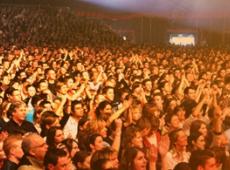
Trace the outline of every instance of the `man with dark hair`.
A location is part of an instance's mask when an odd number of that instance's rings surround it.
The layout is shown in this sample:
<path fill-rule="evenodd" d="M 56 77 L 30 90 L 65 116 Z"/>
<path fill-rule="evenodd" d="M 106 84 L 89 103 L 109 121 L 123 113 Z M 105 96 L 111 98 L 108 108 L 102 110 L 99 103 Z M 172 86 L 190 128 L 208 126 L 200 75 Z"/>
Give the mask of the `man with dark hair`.
<path fill-rule="evenodd" d="M 52 150 L 48 150 L 45 156 L 44 163 L 45 169 L 48 170 L 72 170 L 72 164 L 70 159 L 67 153 L 67 152 L 62 149 L 50 149 Z"/>
<path fill-rule="evenodd" d="M 193 152 L 192 153 L 189 161 L 190 167 L 191 165 L 192 170 L 216 170 L 218 169 L 217 166 L 215 155 L 214 153 L 208 150 L 197 150 Z"/>
<path fill-rule="evenodd" d="M 83 117 L 84 113 L 84 110 L 83 105 L 80 101 L 74 100 L 71 105 L 71 114 L 69 115 L 65 115 L 61 121 L 61 125 L 62 125 L 65 138 L 70 137 L 74 139 L 76 139 L 78 131 L 78 124 L 79 120 Z"/>

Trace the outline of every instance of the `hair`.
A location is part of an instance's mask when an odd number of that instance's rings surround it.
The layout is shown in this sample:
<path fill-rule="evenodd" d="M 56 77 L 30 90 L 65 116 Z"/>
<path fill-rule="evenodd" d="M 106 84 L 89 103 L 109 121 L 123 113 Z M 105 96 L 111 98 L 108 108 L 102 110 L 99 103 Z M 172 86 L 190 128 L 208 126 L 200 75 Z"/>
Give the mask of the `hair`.
<path fill-rule="evenodd" d="M 48 166 L 49 164 L 56 165 L 58 161 L 58 158 L 63 157 L 69 156 L 68 155 L 68 154 L 65 150 L 61 149 L 50 149 L 46 152 L 45 156 L 44 161 L 45 168 L 48 169 Z"/>
<path fill-rule="evenodd" d="M 192 170 L 197 170 L 198 166 L 205 166 L 206 161 L 211 158 L 215 158 L 215 154 L 212 151 L 208 150 L 197 150 L 193 152 L 192 151 L 190 158 L 189 163 Z"/>
<path fill-rule="evenodd" d="M 170 113 L 166 114 L 165 118 L 165 122 L 168 127 L 171 123 L 173 117 L 176 116 L 178 117 L 178 115 L 173 113 Z"/>
<path fill-rule="evenodd" d="M 190 89 L 193 90 L 195 89 L 192 87 L 186 87 L 184 90 L 184 94 L 187 95 L 188 95 Z"/>
<path fill-rule="evenodd" d="M 12 135 L 8 137 L 4 140 L 3 145 L 3 149 L 5 153 L 6 156 L 8 157 L 10 154 L 10 150 L 15 147 L 15 143 L 19 141 L 22 141 L 22 136 L 20 135 Z"/>
<path fill-rule="evenodd" d="M 121 169 L 128 170 L 133 170 L 135 169 L 134 164 L 134 160 L 138 153 L 139 152 L 141 152 L 145 154 L 144 150 L 140 148 L 135 147 L 131 147 L 129 148 L 128 148 L 125 150 L 123 156 L 122 154 L 121 165 Z"/>
<path fill-rule="evenodd" d="M 101 137 L 101 135 L 97 133 L 95 133 L 91 135 L 88 137 L 88 149 L 91 150 L 90 145 L 94 145 L 97 137 Z"/>
<path fill-rule="evenodd" d="M 87 157 L 91 155 L 91 153 L 89 152 L 83 151 L 79 151 L 79 153 L 78 151 L 72 159 L 73 162 L 76 167 L 77 165 L 77 168 L 79 168 L 78 165 L 78 163 L 83 163 Z"/>
<path fill-rule="evenodd" d="M 132 143 L 131 143 L 133 138 L 136 136 L 137 132 L 139 132 L 139 129 L 135 126 L 131 126 L 127 128 L 126 128 L 123 138 L 123 142 L 124 146 L 126 146 L 131 147 Z"/>
<path fill-rule="evenodd" d="M 48 130 L 46 136 L 47 134 L 46 138 L 47 136 L 46 140 L 46 144 L 47 143 L 49 147 L 52 146 L 56 145 L 55 144 L 55 136 L 57 131 L 60 130 L 62 131 L 62 128 L 60 127 L 55 127 L 57 126 L 53 127 L 52 127 L 49 129 Z"/>
<path fill-rule="evenodd" d="M 67 149 L 70 154 L 73 148 L 73 143 L 76 143 L 78 146 L 78 143 L 75 139 L 69 138 L 65 139 L 62 141 L 62 145 L 63 143 Z"/>
<path fill-rule="evenodd" d="M 101 110 L 102 110 L 108 105 L 112 105 L 107 101 L 105 101 L 107 100 L 100 102 L 95 111 L 96 117 L 99 118 L 103 115 L 101 115 Z"/>
<path fill-rule="evenodd" d="M 152 124 L 150 123 L 152 123 L 150 119 L 143 117 L 137 121 L 137 125 L 140 130 L 144 130 L 146 128 L 152 129 Z"/>
<path fill-rule="evenodd" d="M 230 128 L 230 116 L 226 116 L 223 122 L 224 128 L 224 130 L 226 130 Z"/>
<path fill-rule="evenodd" d="M 79 104 L 83 106 L 83 103 L 80 101 L 74 100 L 73 102 L 72 100 L 71 107 L 71 111 L 74 112 L 75 108 L 75 106 Z"/>
<path fill-rule="evenodd" d="M 114 155 L 112 154 L 117 153 L 116 151 L 110 148 L 107 147 L 99 151 L 97 151 L 93 154 L 90 162 L 91 168 L 91 170 L 104 170 L 104 166 L 106 162 L 110 159 L 111 155 Z"/>
<path fill-rule="evenodd" d="M 47 130 L 49 130 L 45 127 L 48 125 L 51 125 L 57 120 L 58 116 L 52 111 L 46 111 L 42 114 L 40 124 L 42 131 L 42 136 L 46 136 Z"/>
<path fill-rule="evenodd" d="M 179 163 L 175 166 L 173 170 L 191 170 L 191 166 L 190 168 L 189 163 L 185 162 L 181 162 Z"/>
<path fill-rule="evenodd" d="M 7 114 L 8 118 L 11 118 L 13 113 L 17 110 L 15 109 L 17 109 L 24 105 L 25 106 L 27 105 L 23 102 L 13 102 L 15 103 L 11 103 L 9 109 L 7 110 Z"/>
<path fill-rule="evenodd" d="M 55 90 L 58 92 L 61 88 L 63 85 L 67 85 L 63 82 L 61 81 L 58 81 L 55 87 Z"/>
<path fill-rule="evenodd" d="M 185 111 L 185 110 L 184 106 L 180 105 L 181 106 L 176 106 L 174 110 L 173 111 L 174 114 L 178 114 L 178 112 L 182 110 Z"/>
<path fill-rule="evenodd" d="M 102 119 L 99 119 L 97 120 L 92 121 L 92 119 L 87 126 L 88 130 L 92 132 L 93 133 L 99 133 L 102 129 L 106 128 L 106 121 L 105 121 Z"/>
<path fill-rule="evenodd" d="M 193 134 L 192 132 L 188 138 L 188 143 L 190 150 L 193 150 L 193 143 L 191 142 L 195 141 L 196 142 L 199 137 L 203 135 L 199 132 L 194 132 Z"/>
<path fill-rule="evenodd" d="M 153 116 L 155 116 L 154 113 L 154 112 L 159 111 L 159 110 L 155 104 L 151 103 L 146 103 L 143 108 L 143 116 L 150 118 Z"/>
<path fill-rule="evenodd" d="M 159 130 L 160 125 L 160 121 L 157 117 L 153 116 L 152 116 L 151 120 L 150 118 L 151 126 L 152 130 L 156 130 L 154 131 Z"/>
<path fill-rule="evenodd" d="M 148 82 L 152 82 L 151 79 L 144 79 L 142 82 L 143 86 L 144 85 Z"/>
<path fill-rule="evenodd" d="M 173 131 L 169 133 L 170 144 L 170 148 L 171 150 L 174 146 L 178 138 L 178 133 L 184 130 L 182 129 L 175 129 L 177 130 L 173 130 Z"/>
<path fill-rule="evenodd" d="M 132 86 L 131 92 L 133 93 L 134 92 L 136 88 L 140 87 L 141 83 L 135 82 Z"/>
<path fill-rule="evenodd" d="M 35 133 L 29 133 L 27 134 L 23 137 L 22 146 L 23 151 L 25 155 L 29 155 L 31 153 L 29 153 L 32 148 L 33 148 L 32 144 L 34 140 L 35 137 L 37 136 L 41 137 L 39 134 Z"/>
<path fill-rule="evenodd" d="M 39 103 L 39 107 L 40 106 L 44 108 L 46 104 L 51 104 L 51 102 L 47 100 L 43 100 Z"/>
<path fill-rule="evenodd" d="M 199 130 L 202 124 L 203 124 L 207 125 L 206 124 L 204 121 L 200 120 L 194 120 L 191 125 L 190 128 L 190 133 L 194 133 L 199 132 Z"/>

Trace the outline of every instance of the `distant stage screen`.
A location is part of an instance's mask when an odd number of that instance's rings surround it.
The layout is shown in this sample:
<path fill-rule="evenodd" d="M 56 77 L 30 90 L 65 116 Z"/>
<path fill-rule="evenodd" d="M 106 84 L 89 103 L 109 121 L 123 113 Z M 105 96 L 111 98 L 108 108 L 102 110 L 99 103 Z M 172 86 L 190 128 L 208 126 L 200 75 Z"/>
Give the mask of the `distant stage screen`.
<path fill-rule="evenodd" d="M 169 43 L 174 45 L 185 46 L 195 46 L 195 36 L 194 34 L 180 33 L 182 34 L 178 33 L 173 33 L 169 35 Z"/>

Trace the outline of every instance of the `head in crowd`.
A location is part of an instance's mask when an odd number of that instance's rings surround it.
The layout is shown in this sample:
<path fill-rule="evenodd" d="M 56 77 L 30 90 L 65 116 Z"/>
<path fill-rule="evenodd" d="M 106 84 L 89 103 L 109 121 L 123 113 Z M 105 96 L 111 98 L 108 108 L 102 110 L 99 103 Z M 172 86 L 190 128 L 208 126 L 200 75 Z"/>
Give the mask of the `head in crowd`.
<path fill-rule="evenodd" d="M 129 126 L 131 127 L 128 127 L 124 133 L 123 139 L 124 139 L 123 143 L 125 147 L 136 147 L 143 148 L 143 141 L 142 134 L 141 134 L 139 129 L 138 128 L 134 126 Z"/>
<path fill-rule="evenodd" d="M 171 130 L 175 130 L 179 128 L 180 128 L 180 122 L 179 118 L 177 114 L 174 114 L 170 113 L 172 114 L 167 114 L 165 117 L 165 122 L 168 127 L 170 130 L 171 132 Z"/>
<path fill-rule="evenodd" d="M 72 165 L 71 160 L 68 155 L 68 154 L 65 150 L 61 149 L 50 149 L 52 150 L 48 150 L 45 156 L 44 163 L 46 170 L 72 170 Z"/>
<path fill-rule="evenodd" d="M 206 142 L 204 135 L 199 132 L 194 132 L 193 134 L 192 132 L 188 138 L 188 142 L 189 148 L 192 150 L 190 151 L 197 150 L 204 150 L 206 145 L 205 146 Z"/>
<path fill-rule="evenodd" d="M 107 147 L 99 151 L 97 151 L 92 155 L 90 163 L 91 167 L 91 170 L 109 170 L 107 169 L 114 170 L 118 170 L 119 166 L 118 156 L 116 151 L 115 151 L 110 148 Z"/>
<path fill-rule="evenodd" d="M 97 107 L 95 112 L 96 114 L 97 119 L 109 120 L 107 119 L 110 117 L 112 113 L 112 108 L 111 104 L 107 101 L 102 101 Z"/>
<path fill-rule="evenodd" d="M 5 139 L 3 145 L 3 149 L 7 158 L 7 160 L 13 162 L 18 165 L 20 160 L 24 154 L 22 148 L 22 136 L 20 135 L 10 135 L 9 137 Z"/>
<path fill-rule="evenodd" d="M 102 150 L 105 146 L 104 141 L 101 135 L 100 135 L 96 133 L 95 133 L 91 135 L 90 135 L 88 139 L 88 146 L 90 151 L 93 152 L 100 150 Z"/>
<path fill-rule="evenodd" d="M 72 158 L 74 157 L 76 153 L 80 151 L 78 145 L 77 141 L 76 140 L 71 138 L 66 138 L 68 139 L 64 139 L 62 142 L 66 148 L 71 159 Z"/>
<path fill-rule="evenodd" d="M 205 137 L 207 137 L 208 133 L 207 126 L 205 122 L 201 120 L 196 120 L 194 121 L 193 121 L 190 127 L 190 133 L 195 133 L 199 132 L 200 133 Z"/>
<path fill-rule="evenodd" d="M 52 127 L 56 126 L 60 126 L 59 119 L 59 118 L 54 112 L 50 111 L 46 111 L 43 113 L 42 114 L 40 122 L 41 130 L 42 128 L 41 134 L 42 136 L 46 136 L 47 134 L 48 129 L 50 129 Z"/>
<path fill-rule="evenodd" d="M 208 150 L 198 150 L 193 152 L 192 152 L 189 162 L 190 165 L 192 170 L 217 170 L 217 164 L 216 160 L 215 155 L 212 151 Z"/>
<path fill-rule="evenodd" d="M 187 144 L 188 146 L 187 136 L 183 130 L 182 129 L 178 129 L 176 130 L 175 130 L 171 132 L 170 132 L 169 136 L 170 140 L 170 147 L 171 149 L 180 150 L 184 150 L 182 149 L 186 150 Z"/>
<path fill-rule="evenodd" d="M 80 152 L 77 152 L 73 158 L 72 157 L 73 163 L 76 167 L 77 169 L 82 170 L 90 170 L 90 164 L 91 156 L 90 152 L 82 151 L 78 151 Z"/>
<path fill-rule="evenodd" d="M 79 101 L 75 100 L 76 101 L 72 101 L 71 106 L 71 112 L 72 116 L 76 118 L 80 118 L 84 116 L 84 112 L 83 103 Z"/>
<path fill-rule="evenodd" d="M 43 138 L 39 135 L 35 133 L 29 133 L 24 136 L 22 143 L 22 148 L 24 152 L 25 156 L 33 157 L 37 160 L 43 161 L 48 148 L 46 143 Z"/>
<path fill-rule="evenodd" d="M 191 170 L 191 166 L 190 168 L 189 163 L 184 162 L 180 162 L 182 163 L 179 163 L 175 166 L 173 170 Z"/>
<path fill-rule="evenodd" d="M 8 111 L 8 117 L 12 119 L 14 121 L 19 124 L 23 124 L 21 123 L 25 120 L 26 116 L 27 108 L 25 103 L 21 102 L 15 102 L 17 103 L 12 103 L 10 106 L 9 110 Z"/>
<path fill-rule="evenodd" d="M 103 90 L 104 94 L 103 92 L 104 95 L 106 100 L 111 103 L 112 102 L 114 101 L 115 96 L 114 92 L 114 88 L 112 87 L 105 87 Z"/>
<path fill-rule="evenodd" d="M 64 136 L 63 131 L 61 127 L 59 127 L 53 126 L 55 127 L 50 127 L 52 128 L 48 129 L 47 133 L 46 142 L 48 146 L 52 148 L 56 148 L 58 145 L 59 144 L 64 140 Z"/>
<path fill-rule="evenodd" d="M 147 160 L 145 152 L 141 149 L 137 147 L 131 147 L 126 149 L 123 156 L 122 155 L 121 164 L 121 169 L 128 170 L 147 170 Z"/>

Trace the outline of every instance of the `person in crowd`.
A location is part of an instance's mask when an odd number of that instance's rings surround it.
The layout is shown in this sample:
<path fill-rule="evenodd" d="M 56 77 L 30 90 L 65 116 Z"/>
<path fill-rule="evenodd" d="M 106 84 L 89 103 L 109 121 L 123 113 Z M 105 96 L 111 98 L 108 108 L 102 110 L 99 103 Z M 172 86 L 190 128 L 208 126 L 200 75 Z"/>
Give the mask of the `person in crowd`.
<path fill-rule="evenodd" d="M 68 139 L 64 139 L 62 142 L 63 146 L 64 145 L 68 152 L 70 158 L 72 159 L 75 155 L 76 153 L 80 151 L 78 145 L 78 144 L 76 140 L 71 138 L 66 138 Z"/>
<path fill-rule="evenodd" d="M 190 166 L 192 170 L 216 170 L 218 169 L 216 160 L 215 155 L 212 151 L 208 150 L 198 150 L 193 152 L 192 152 L 189 162 Z"/>
<path fill-rule="evenodd" d="M 118 156 L 116 151 L 112 150 L 111 148 L 105 147 L 104 149 L 97 151 L 92 155 L 90 163 L 91 170 L 99 170 L 97 169 L 104 170 L 109 169 L 118 170 L 119 166 Z"/>
<path fill-rule="evenodd" d="M 47 151 L 48 146 L 47 145 L 43 138 L 38 134 L 36 133 L 30 133 L 25 135 L 22 141 L 22 147 L 24 154 L 24 155 L 20 162 L 18 170 L 36 169 L 41 170 L 45 169 L 44 165 L 43 164 L 44 158 Z"/>
<path fill-rule="evenodd" d="M 212 142 L 213 138 L 213 136 L 211 132 L 209 130 L 208 132 L 207 125 L 204 121 L 198 120 L 194 120 L 196 121 L 193 121 L 191 125 L 190 130 L 191 135 L 192 135 L 196 133 L 201 133 L 205 138 L 205 144 L 206 142 L 205 148 L 209 148 Z"/>
<path fill-rule="evenodd" d="M 42 113 L 40 121 L 41 132 L 41 136 L 46 137 L 44 136 L 48 136 L 47 135 L 48 130 L 52 127 L 60 126 L 60 124 L 59 117 L 52 111 L 44 111 L 46 112 Z"/>
<path fill-rule="evenodd" d="M 121 160 L 121 169 L 124 170 L 154 170 L 155 168 L 155 159 L 151 159 L 147 160 L 145 152 L 141 149 L 137 147 L 131 147 L 126 149 L 123 156 Z"/>
<path fill-rule="evenodd" d="M 190 154 L 188 151 L 206 153 L 206 149 L 213 149 L 217 157 L 216 162 L 219 168 L 229 167 L 228 162 L 229 143 L 225 139 L 225 134 L 229 140 L 228 129 L 228 122 L 230 102 L 230 74 L 229 49 L 219 49 L 198 47 L 194 48 L 178 48 L 173 46 L 161 47 L 149 45 L 136 45 L 125 42 L 118 36 L 106 24 L 92 18 L 79 16 L 71 7 L 56 6 L 56 2 L 65 3 L 60 0 L 47 0 L 51 5 L 44 4 L 39 6 L 33 5 L 1 5 L 0 16 L 0 124 L 0 145 L 12 138 L 7 135 L 18 134 L 23 135 L 22 147 L 25 154 L 21 160 L 19 154 L 16 159 L 20 161 L 19 168 L 28 169 L 32 167 L 39 169 L 60 169 L 60 160 L 64 159 L 63 168 L 72 168 L 70 159 L 74 160 L 77 154 L 75 166 L 80 169 L 96 169 L 99 162 L 101 169 L 118 169 L 118 161 L 124 169 L 160 169 L 165 170 L 177 168 L 176 163 L 188 162 Z M 198 165 L 191 169 L 216 169 L 215 161 L 204 155 Z M 50 150 L 64 149 L 66 154 L 53 155 Z M 43 164 L 44 156 L 47 150 L 47 143 L 50 149 L 47 154 L 50 162 Z M 6 157 L 1 153 L 0 158 L 2 164 Z M 123 155 L 127 155 L 128 162 L 123 162 Z M 94 163 L 90 166 L 89 162 L 92 155 Z M 210 159 L 214 165 L 210 168 Z M 101 160 L 101 154 L 106 160 Z M 36 132 L 32 135 L 26 133 Z M 171 146 L 169 150 L 169 137 Z M 90 155 L 84 154 L 89 151 Z M 65 159 L 68 154 L 69 160 Z M 117 157 L 118 152 L 121 157 Z"/>
<path fill-rule="evenodd" d="M 188 147 L 190 151 L 191 152 L 195 150 L 204 150 L 206 145 L 204 144 L 206 144 L 204 135 L 199 132 L 197 133 L 191 133 L 189 137 L 188 138 Z"/>
<path fill-rule="evenodd" d="M 78 151 L 72 159 L 73 163 L 76 167 L 77 169 L 82 170 L 90 170 L 90 164 L 91 156 L 90 152 L 83 151 L 79 151 L 79 153 Z"/>
<path fill-rule="evenodd" d="M 4 162 L 2 169 L 7 170 L 17 170 L 19 166 L 20 160 L 23 156 L 24 155 L 21 144 L 22 144 L 22 136 L 20 135 L 12 135 L 5 139 L 3 145 L 3 149 L 6 155 L 6 160 Z"/>
<path fill-rule="evenodd" d="M 65 150 L 61 149 L 50 149 L 52 150 L 48 150 L 45 156 L 44 161 L 44 166 L 46 170 L 64 170 L 62 169 L 69 170 L 73 170 L 73 166 L 72 165 L 71 160 L 68 155 L 68 154 Z"/>
<path fill-rule="evenodd" d="M 8 111 L 9 118 L 10 118 L 9 122 L 7 122 L 6 127 L 7 130 L 9 134 L 19 134 L 23 135 L 27 133 L 28 132 L 36 132 L 37 134 L 37 131 L 32 123 L 29 122 L 25 120 L 26 116 L 26 107 L 25 103 L 22 102 L 12 103 Z"/>
<path fill-rule="evenodd" d="M 187 151 L 187 144 L 188 146 L 187 136 L 183 130 L 182 129 L 178 129 L 173 131 L 169 134 L 170 142 L 170 149 L 167 153 L 166 155 L 167 165 L 167 169 L 173 169 L 176 165 L 177 164 L 181 162 L 188 162 L 190 157 L 190 155 L 191 153 Z"/>
<path fill-rule="evenodd" d="M 61 122 L 62 126 L 63 126 L 63 130 L 65 138 L 69 137 L 75 139 L 76 139 L 78 132 L 78 123 L 80 119 L 84 116 L 84 111 L 83 104 L 79 101 L 72 101 L 71 106 L 71 114 L 69 115 L 64 116 Z"/>
<path fill-rule="evenodd" d="M 59 144 L 61 144 L 64 139 L 64 136 L 62 128 L 58 127 L 54 127 L 56 126 L 52 127 L 47 131 L 46 142 L 49 148 L 58 148 Z"/>

